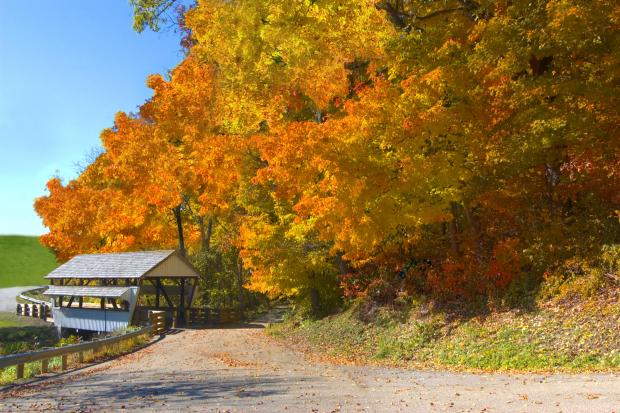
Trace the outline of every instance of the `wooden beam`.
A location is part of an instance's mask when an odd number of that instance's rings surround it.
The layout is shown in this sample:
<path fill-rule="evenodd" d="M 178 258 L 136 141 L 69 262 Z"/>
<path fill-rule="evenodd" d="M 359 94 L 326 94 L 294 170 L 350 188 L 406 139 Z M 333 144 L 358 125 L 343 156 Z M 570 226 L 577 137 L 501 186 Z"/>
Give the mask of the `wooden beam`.
<path fill-rule="evenodd" d="M 58 299 L 59 307 L 62 307 L 63 301 L 64 296 L 59 296 Z M 60 279 L 59 281 L 59 285 L 62 286 L 64 285 L 64 279 Z"/>
<path fill-rule="evenodd" d="M 181 322 L 185 322 L 185 278 L 181 278 L 180 282 L 179 305 L 179 317 L 178 317 Z"/>
<path fill-rule="evenodd" d="M 192 287 L 189 298 L 188 306 L 191 308 L 193 301 L 193 300 L 197 286 L 197 279 L 193 279 Z"/>
<path fill-rule="evenodd" d="M 165 290 L 165 286 L 161 284 L 160 284 L 159 288 L 165 299 L 167 303 L 170 308 L 174 308 L 174 304 L 172 300 L 170 298 Z"/>
<path fill-rule="evenodd" d="M 83 298 L 81 295 L 78 300 L 78 306 L 79 308 L 83 308 Z M 83 285 L 85 284 L 83 279 L 80 279 L 79 281 L 79 285 Z"/>
<path fill-rule="evenodd" d="M 180 281 L 180 294 L 179 292 L 180 302 L 179 300 L 180 305 L 179 306 L 181 311 L 183 311 L 185 306 L 185 278 L 181 278 Z"/>
<path fill-rule="evenodd" d="M 161 280 L 159 278 L 156 280 L 156 284 L 157 284 L 155 288 L 156 288 L 156 306 L 159 307 L 160 305 L 160 293 L 159 289 L 161 284 Z"/>
<path fill-rule="evenodd" d="M 155 287 L 157 290 L 161 292 L 165 299 L 167 303 L 170 308 L 174 308 L 174 305 L 172 301 L 167 294 L 163 285 L 162 286 L 160 282 L 158 286 L 158 284 L 152 280 L 149 280 Z"/>

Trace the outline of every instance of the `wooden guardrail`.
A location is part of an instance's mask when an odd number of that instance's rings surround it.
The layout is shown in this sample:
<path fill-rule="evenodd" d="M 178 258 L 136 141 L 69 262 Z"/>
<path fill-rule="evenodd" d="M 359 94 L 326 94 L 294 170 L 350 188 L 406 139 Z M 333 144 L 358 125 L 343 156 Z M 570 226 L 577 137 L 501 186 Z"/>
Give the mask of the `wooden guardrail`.
<path fill-rule="evenodd" d="M 78 360 L 82 363 L 84 359 L 84 353 L 88 351 L 96 351 L 117 343 L 146 334 L 150 334 L 154 332 L 154 326 L 148 326 L 139 330 L 120 335 L 93 341 L 55 348 L 34 351 L 23 353 L 8 355 L 0 357 L 0 368 L 16 366 L 16 378 L 21 380 L 24 376 L 24 364 L 41 361 L 41 373 L 47 373 L 50 359 L 57 357 L 61 357 L 61 371 L 66 370 L 68 363 L 68 356 L 74 354 L 78 353 Z"/>
<path fill-rule="evenodd" d="M 48 305 L 40 304 L 30 304 L 26 303 L 24 304 L 18 303 L 16 306 L 16 313 L 17 315 L 33 317 L 38 318 L 45 320 L 50 316 L 50 308 Z"/>

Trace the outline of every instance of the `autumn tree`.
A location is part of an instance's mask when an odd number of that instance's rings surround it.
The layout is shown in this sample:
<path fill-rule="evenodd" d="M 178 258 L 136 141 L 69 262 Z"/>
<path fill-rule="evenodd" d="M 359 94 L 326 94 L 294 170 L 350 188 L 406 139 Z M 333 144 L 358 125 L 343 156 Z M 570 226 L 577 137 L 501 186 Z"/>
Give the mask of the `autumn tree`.
<path fill-rule="evenodd" d="M 136 115 L 118 114 L 114 127 L 101 134 L 105 152 L 72 183 L 49 182 L 50 195 L 37 201 L 37 208 L 51 232 L 42 239 L 64 259 L 80 251 L 170 245 L 175 233 L 187 237 L 190 253 L 207 252 L 203 267 L 224 285 L 242 285 L 273 296 L 302 296 L 314 311 L 338 294 L 339 277 L 361 294 L 372 285 L 390 285 L 385 291 L 426 292 L 442 298 L 497 297 L 527 279 L 537 284 L 544 272 L 560 268 L 569 261 L 595 259 L 605 246 L 620 243 L 619 113 L 620 5 L 611 0 L 471 1 L 467 0 L 253 1 L 200 0 L 181 15 L 188 55 L 167 77 L 156 75 L 147 80 L 154 93 Z M 156 28 L 173 1 L 134 1 L 137 29 Z"/>

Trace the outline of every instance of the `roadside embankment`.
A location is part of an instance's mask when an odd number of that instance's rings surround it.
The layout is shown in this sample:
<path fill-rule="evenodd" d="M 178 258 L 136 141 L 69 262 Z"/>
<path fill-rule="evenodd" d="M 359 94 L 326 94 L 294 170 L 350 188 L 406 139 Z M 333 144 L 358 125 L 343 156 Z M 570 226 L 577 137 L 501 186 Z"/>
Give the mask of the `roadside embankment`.
<path fill-rule="evenodd" d="M 365 363 L 388 366 L 479 371 L 561 371 L 570 372 L 593 371 L 620 371 L 620 301 L 616 293 L 586 301 L 548 303 L 530 311 L 517 310 L 465 315 L 431 309 L 425 304 L 412 304 L 406 308 L 382 307 L 376 308 L 360 301 L 341 313 L 317 321 L 290 319 L 281 325 L 271 326 L 269 333 L 314 356 L 342 363 Z"/>

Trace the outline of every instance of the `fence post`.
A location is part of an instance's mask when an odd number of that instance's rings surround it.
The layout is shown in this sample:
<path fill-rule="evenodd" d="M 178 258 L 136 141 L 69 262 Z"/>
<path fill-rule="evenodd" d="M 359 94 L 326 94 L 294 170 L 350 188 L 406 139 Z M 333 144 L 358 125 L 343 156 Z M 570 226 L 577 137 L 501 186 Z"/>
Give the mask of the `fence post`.
<path fill-rule="evenodd" d="M 77 359 L 83 364 L 86 352 L 98 349 L 104 349 L 109 346 L 113 346 L 126 340 L 148 334 L 151 330 L 145 328 L 138 331 L 129 333 L 118 337 L 112 337 L 99 341 L 95 341 L 87 343 L 81 343 L 69 346 L 65 349 L 58 348 L 37 350 L 37 351 L 8 355 L 4 357 L 0 357 L 0 368 L 3 369 L 10 367 L 15 366 L 15 376 L 17 381 L 25 378 L 25 364 L 36 362 L 41 362 L 41 374 L 49 373 L 50 369 L 50 360 L 60 357 L 61 361 L 60 371 L 66 371 L 68 368 L 68 359 L 70 355 L 77 354 Z M 162 332 L 165 325 L 165 312 L 160 312 L 154 316 L 157 317 L 156 325 Z"/>
<path fill-rule="evenodd" d="M 16 367 L 16 379 L 23 379 L 24 377 L 24 364 L 18 364 Z"/>

